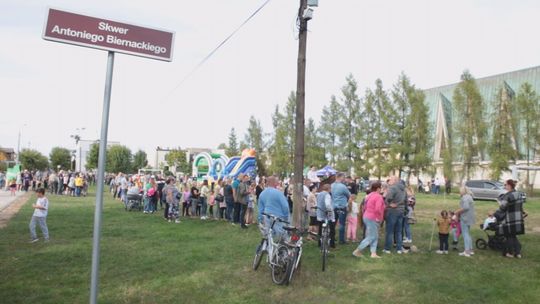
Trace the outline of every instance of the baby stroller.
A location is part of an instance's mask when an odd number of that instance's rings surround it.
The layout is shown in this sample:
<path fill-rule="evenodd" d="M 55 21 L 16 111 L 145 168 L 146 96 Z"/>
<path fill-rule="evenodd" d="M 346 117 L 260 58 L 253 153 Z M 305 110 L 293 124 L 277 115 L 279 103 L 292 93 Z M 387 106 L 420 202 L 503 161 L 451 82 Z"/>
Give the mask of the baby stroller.
<path fill-rule="evenodd" d="M 482 238 L 478 238 L 475 243 L 477 248 L 481 250 L 487 249 L 488 247 L 493 250 L 503 250 L 505 246 L 506 240 L 505 236 L 498 232 L 498 223 L 490 223 L 485 231 L 483 225 L 484 224 L 480 224 L 480 228 L 484 231 L 488 239 L 487 241 Z"/>
<path fill-rule="evenodd" d="M 142 200 L 142 195 L 140 194 L 127 194 L 127 202 L 125 208 L 126 211 L 130 211 L 135 210 L 142 211 L 143 207 Z"/>

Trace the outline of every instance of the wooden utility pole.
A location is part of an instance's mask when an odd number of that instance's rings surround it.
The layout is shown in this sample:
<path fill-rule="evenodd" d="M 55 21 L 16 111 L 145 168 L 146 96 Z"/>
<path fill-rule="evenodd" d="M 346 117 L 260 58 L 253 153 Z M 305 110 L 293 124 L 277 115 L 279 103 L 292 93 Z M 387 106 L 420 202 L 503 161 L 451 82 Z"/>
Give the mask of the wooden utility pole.
<path fill-rule="evenodd" d="M 298 14 L 299 26 L 299 39 L 297 80 L 296 103 L 295 157 L 294 162 L 294 180 L 293 205 L 293 226 L 303 229 L 304 208 L 303 207 L 303 180 L 304 158 L 304 141 L 305 119 L 305 82 L 306 60 L 307 28 L 307 24 L 308 20 L 303 17 L 304 12 L 307 7 L 307 0 L 300 0 L 300 6 Z"/>

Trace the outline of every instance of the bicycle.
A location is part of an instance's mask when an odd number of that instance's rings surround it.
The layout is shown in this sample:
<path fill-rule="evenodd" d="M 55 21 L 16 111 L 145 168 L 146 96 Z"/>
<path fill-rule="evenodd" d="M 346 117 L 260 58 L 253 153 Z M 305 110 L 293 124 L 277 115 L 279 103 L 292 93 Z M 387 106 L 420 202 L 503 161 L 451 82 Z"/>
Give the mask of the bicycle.
<path fill-rule="evenodd" d="M 257 247 L 252 266 L 253 270 L 257 270 L 265 253 L 267 253 L 267 257 L 266 259 L 271 269 L 272 279 L 274 283 L 279 285 L 288 284 L 292 278 L 292 275 L 299 262 L 299 258 L 301 255 L 301 250 L 292 252 L 290 248 L 291 243 L 288 244 L 284 239 L 279 242 L 275 242 L 273 236 L 274 226 L 276 222 L 288 224 L 290 223 L 270 214 L 263 213 L 264 216 L 268 217 L 271 221 L 271 226 L 267 229 L 263 226 L 260 228 L 263 235 L 261 242 Z M 294 230 L 297 228 L 291 227 L 282 227 L 289 232 Z"/>
<path fill-rule="evenodd" d="M 324 272 L 326 268 L 329 250 L 330 242 L 330 228 L 328 218 L 333 214 L 333 210 L 326 210 L 326 217 L 324 222 L 322 223 L 321 236 L 316 235 L 319 239 L 321 253 L 322 267 L 322 271 Z M 312 209 L 318 209 L 318 207 L 312 207 Z"/>

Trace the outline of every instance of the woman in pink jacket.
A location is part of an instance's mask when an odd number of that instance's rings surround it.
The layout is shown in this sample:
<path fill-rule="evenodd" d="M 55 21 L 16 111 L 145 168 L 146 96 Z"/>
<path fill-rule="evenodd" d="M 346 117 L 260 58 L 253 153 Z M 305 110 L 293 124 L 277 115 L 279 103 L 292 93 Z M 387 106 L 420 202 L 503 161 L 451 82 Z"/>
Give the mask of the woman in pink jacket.
<path fill-rule="evenodd" d="M 363 213 L 363 220 L 367 228 L 366 236 L 359 245 L 356 250 L 353 251 L 353 255 L 360 258 L 362 255 L 361 251 L 370 245 L 371 258 L 380 258 L 376 252 L 378 240 L 378 232 L 380 224 L 384 217 L 384 212 L 385 206 L 383 197 L 380 193 L 381 189 L 381 183 L 378 181 L 371 184 L 371 193 L 366 198 Z"/>

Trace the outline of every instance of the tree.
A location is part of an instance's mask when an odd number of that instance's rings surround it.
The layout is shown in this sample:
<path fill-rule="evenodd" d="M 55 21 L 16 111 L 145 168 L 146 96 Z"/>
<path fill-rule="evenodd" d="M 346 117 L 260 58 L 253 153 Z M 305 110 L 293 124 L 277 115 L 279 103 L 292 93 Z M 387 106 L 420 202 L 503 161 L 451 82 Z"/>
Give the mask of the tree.
<path fill-rule="evenodd" d="M 51 151 L 49 155 L 49 159 L 51 164 L 51 166 L 55 171 L 59 168 L 66 170 L 70 169 L 71 167 L 71 153 L 68 149 L 60 147 L 54 147 Z"/>
<path fill-rule="evenodd" d="M 255 117 L 251 116 L 249 121 L 249 125 L 247 131 L 244 137 L 244 141 L 249 148 L 253 148 L 257 153 L 256 161 L 257 165 L 258 174 L 262 176 L 266 176 L 266 156 L 264 152 L 265 146 L 263 129 L 259 120 L 255 119 Z"/>
<path fill-rule="evenodd" d="M 421 171 L 431 164 L 431 160 L 429 153 L 431 146 L 429 127 L 429 110 L 425 103 L 425 96 L 421 90 L 417 89 L 411 83 L 408 77 L 403 72 L 399 77 L 397 82 L 394 86 L 391 94 L 396 118 L 393 127 L 396 138 L 391 142 L 390 149 L 390 159 L 391 167 L 397 170 L 400 177 L 402 172 L 407 169 L 407 180 L 409 183 L 411 174 L 418 176 Z"/>
<path fill-rule="evenodd" d="M 132 162 L 132 155 L 130 149 L 125 146 L 119 145 L 113 145 L 108 149 L 107 153 L 107 157 L 106 172 L 120 172 L 127 173 L 131 171 L 133 167 Z"/>
<path fill-rule="evenodd" d="M 321 140 L 316 127 L 313 119 L 309 118 L 306 126 L 305 135 L 305 148 L 304 146 L 305 156 L 304 161 L 307 166 L 315 166 L 320 168 L 327 164 L 324 147 L 321 144 Z"/>
<path fill-rule="evenodd" d="M 99 153 L 99 143 L 94 143 L 90 146 L 90 150 L 87 155 L 86 162 L 86 169 L 97 169 L 98 165 Z"/>
<path fill-rule="evenodd" d="M 227 149 L 227 145 L 224 143 L 220 143 L 217 148 L 218 149 L 226 150 Z"/>
<path fill-rule="evenodd" d="M 49 167 L 49 163 L 47 157 L 43 155 L 43 154 L 36 150 L 30 149 L 24 149 L 20 152 L 19 159 L 23 168 L 29 170 L 44 170 Z"/>
<path fill-rule="evenodd" d="M 454 90 L 453 99 L 455 118 L 454 128 L 455 150 L 461 152 L 460 158 L 463 163 L 463 167 L 464 171 L 461 178 L 469 179 L 471 175 L 471 170 L 478 165 L 480 160 L 484 159 L 486 144 L 487 127 L 485 121 L 485 105 L 475 80 L 471 74 L 466 69 L 461 76 L 461 81 Z"/>
<path fill-rule="evenodd" d="M 240 154 L 238 147 L 237 137 L 236 135 L 235 128 L 231 128 L 231 130 L 228 137 L 229 143 L 226 149 L 226 154 L 230 157 L 236 156 Z"/>
<path fill-rule="evenodd" d="M 535 159 L 538 146 L 540 145 L 540 110 L 539 97 L 532 87 L 529 83 L 524 83 L 519 90 L 516 101 L 521 126 L 522 136 L 521 142 L 523 143 L 525 151 L 525 155 L 523 155 L 527 161 L 527 166 L 530 166 L 530 161 Z M 527 183 L 529 192 L 532 192 L 533 185 L 530 181 L 530 175 L 528 170 L 527 172 Z"/>
<path fill-rule="evenodd" d="M 489 144 L 488 149 L 491 159 L 490 167 L 491 171 L 491 178 L 498 181 L 503 171 L 509 170 L 509 161 L 517 159 L 517 152 L 513 143 L 515 141 L 512 136 L 515 125 L 514 119 L 511 114 L 513 112 L 510 106 L 510 97 L 504 88 L 499 89 L 496 95 L 495 109 L 491 116 L 491 125 L 493 126 L 492 135 L 492 139 Z"/>
<path fill-rule="evenodd" d="M 327 154 L 329 159 L 330 165 L 336 166 L 338 157 L 338 153 L 340 145 L 338 134 L 339 132 L 339 125 L 335 122 L 338 122 L 340 118 L 340 106 L 335 96 L 331 96 L 330 104 L 328 106 L 324 106 L 322 112 L 319 129 L 319 133 L 321 137 L 321 142 Z"/>
<path fill-rule="evenodd" d="M 355 140 L 356 134 L 358 132 L 357 119 L 360 109 L 360 100 L 357 94 L 357 84 L 351 73 L 346 79 L 346 84 L 342 87 L 341 92 L 343 96 L 341 98 L 340 109 L 341 107 L 339 118 L 337 122 L 340 127 L 338 129 L 338 136 L 341 143 L 340 148 L 340 153 L 342 157 L 339 158 L 337 168 L 341 171 L 348 171 L 350 176 L 352 173 L 354 164 L 357 159 L 359 159 L 359 153 L 357 144 Z"/>
<path fill-rule="evenodd" d="M 296 94 L 292 91 L 284 109 L 284 113 L 280 113 L 279 106 L 277 106 L 272 117 L 272 121 L 274 129 L 274 137 L 269 148 L 269 153 L 271 162 L 270 173 L 277 174 L 281 176 L 290 175 L 293 171 L 293 166 L 295 142 L 295 121 L 296 99 Z"/>
<path fill-rule="evenodd" d="M 395 112 L 391 105 L 387 94 L 383 88 L 382 80 L 378 79 L 375 82 L 376 86 L 375 91 L 368 89 L 366 91 L 364 106 L 364 111 L 361 116 L 362 123 L 365 127 L 363 128 L 362 137 L 360 141 L 365 143 L 362 149 L 362 154 L 366 160 L 364 171 L 374 175 L 380 179 L 385 175 L 387 175 L 393 165 L 387 162 L 387 155 L 389 150 L 390 142 L 395 139 Z"/>
<path fill-rule="evenodd" d="M 191 168 L 190 164 L 187 159 L 186 151 L 179 148 L 170 151 L 165 155 L 165 159 L 167 163 L 171 166 L 175 166 L 177 172 L 181 172 L 187 174 L 191 172 Z"/>
<path fill-rule="evenodd" d="M 145 151 L 139 150 L 134 154 L 133 159 L 133 172 L 138 172 L 139 169 L 145 168 L 148 164 L 147 155 Z"/>

